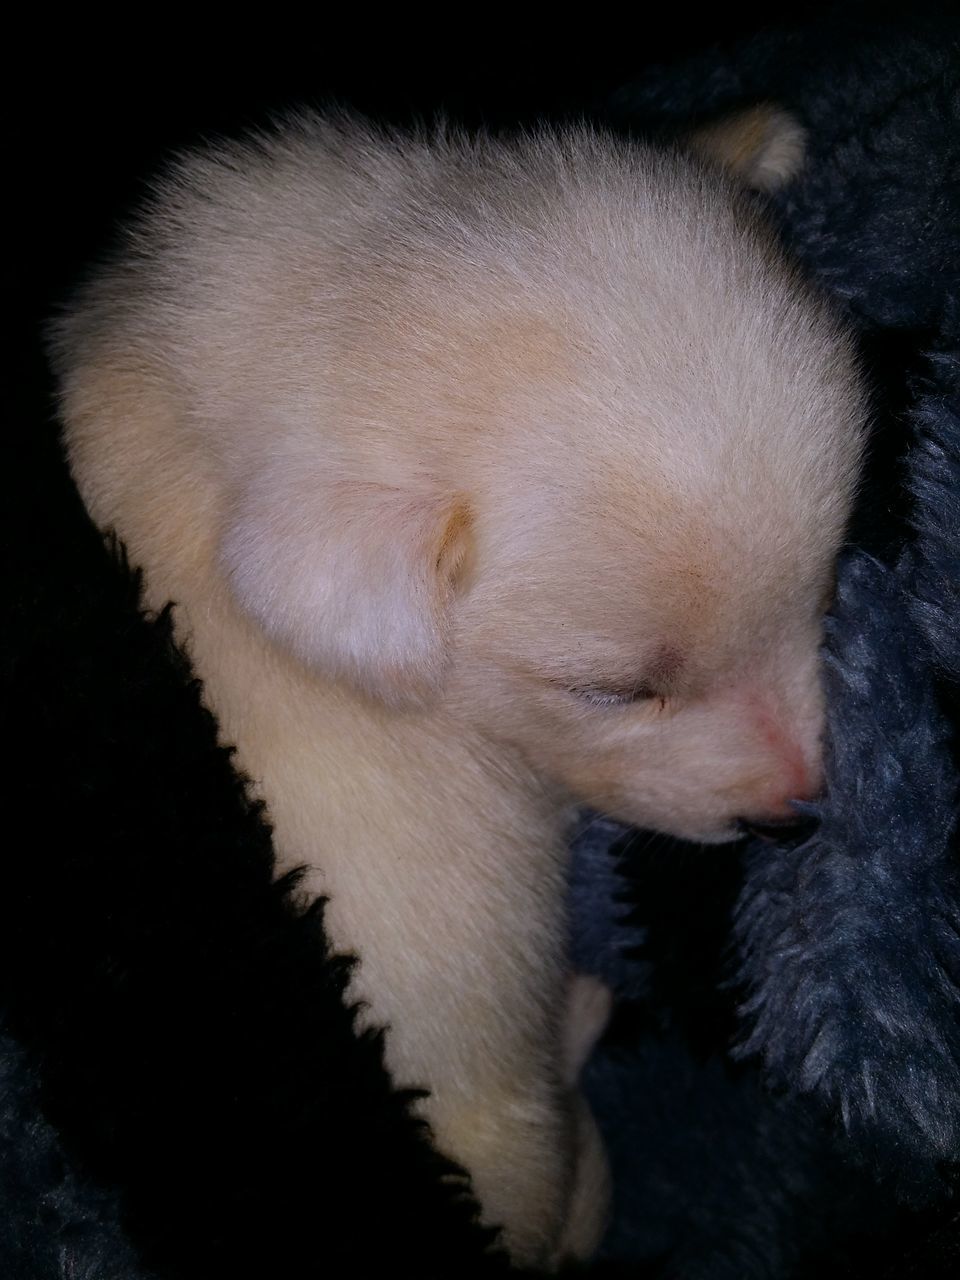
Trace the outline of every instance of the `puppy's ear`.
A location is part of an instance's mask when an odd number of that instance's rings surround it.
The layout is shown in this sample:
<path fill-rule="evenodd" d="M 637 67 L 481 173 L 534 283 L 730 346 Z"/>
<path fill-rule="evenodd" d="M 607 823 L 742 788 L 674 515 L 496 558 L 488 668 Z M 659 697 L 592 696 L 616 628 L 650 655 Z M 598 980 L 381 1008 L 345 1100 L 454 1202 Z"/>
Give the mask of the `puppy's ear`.
<path fill-rule="evenodd" d="M 462 497 L 330 477 L 295 459 L 285 459 L 259 472 L 238 494 L 221 544 L 222 560 L 235 597 L 271 638 L 313 668 L 395 705 L 425 703 L 441 684 L 448 655 L 450 605 L 468 559 L 472 539 L 469 507 Z"/>
<path fill-rule="evenodd" d="M 769 104 L 763 104 L 730 115 L 697 130 L 686 138 L 686 142 L 693 150 L 725 167 L 748 186 L 767 193 L 778 190 L 797 175 L 802 166 L 805 153 L 805 133 L 801 125 L 786 111 Z"/>

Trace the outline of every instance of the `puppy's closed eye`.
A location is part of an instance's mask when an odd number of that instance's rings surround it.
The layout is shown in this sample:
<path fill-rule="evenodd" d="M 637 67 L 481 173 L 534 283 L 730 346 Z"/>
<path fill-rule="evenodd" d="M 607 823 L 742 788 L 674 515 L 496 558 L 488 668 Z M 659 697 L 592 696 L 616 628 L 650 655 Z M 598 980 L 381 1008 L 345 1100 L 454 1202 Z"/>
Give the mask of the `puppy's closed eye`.
<path fill-rule="evenodd" d="M 604 708 L 627 706 L 639 702 L 645 702 L 657 700 L 659 695 L 646 685 L 639 684 L 628 687 L 608 687 L 595 685 L 567 687 L 567 692 L 591 705 Z M 661 705 L 666 699 L 660 698 Z"/>

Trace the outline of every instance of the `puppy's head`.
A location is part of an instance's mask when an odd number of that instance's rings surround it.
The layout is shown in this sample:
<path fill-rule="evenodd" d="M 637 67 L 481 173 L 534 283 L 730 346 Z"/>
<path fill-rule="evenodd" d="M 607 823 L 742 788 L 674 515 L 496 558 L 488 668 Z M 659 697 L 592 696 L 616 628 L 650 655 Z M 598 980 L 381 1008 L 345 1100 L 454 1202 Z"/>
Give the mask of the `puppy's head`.
<path fill-rule="evenodd" d="M 742 437 L 691 458 L 666 449 L 657 459 L 623 446 L 555 471 L 544 462 L 538 482 L 529 471 L 489 526 L 478 526 L 477 581 L 462 602 L 451 673 L 451 698 L 490 733 L 519 745 L 534 767 L 564 783 L 570 795 L 624 820 L 704 841 L 733 837 L 739 819 L 764 822 L 791 818 L 791 800 L 813 796 L 819 788 L 823 708 L 818 659 L 822 618 L 831 595 L 833 562 L 843 533 L 849 478 L 836 478 L 849 460 L 810 442 L 808 458 L 799 457 L 771 422 L 769 451 Z"/>
<path fill-rule="evenodd" d="M 406 337 L 396 308 L 363 323 L 365 353 L 355 357 L 350 396 L 362 391 L 364 414 L 351 455 L 304 465 L 299 453 L 273 462 L 239 503 L 226 543 L 228 568 L 241 600 L 272 634 L 320 671 L 399 707 L 428 704 L 507 746 L 578 800 L 628 821 L 700 840 L 730 839 L 739 819 L 774 820 L 791 816 L 790 801 L 818 791 L 823 710 L 818 665 L 821 624 L 856 482 L 865 413 L 849 344 L 824 305 L 800 283 L 748 209 L 680 162 L 659 170 L 656 218 L 635 232 L 623 200 L 589 194 L 570 235 L 568 210 L 541 237 L 533 260 L 526 240 L 500 241 L 477 279 L 457 278 L 403 298 L 412 322 Z"/>

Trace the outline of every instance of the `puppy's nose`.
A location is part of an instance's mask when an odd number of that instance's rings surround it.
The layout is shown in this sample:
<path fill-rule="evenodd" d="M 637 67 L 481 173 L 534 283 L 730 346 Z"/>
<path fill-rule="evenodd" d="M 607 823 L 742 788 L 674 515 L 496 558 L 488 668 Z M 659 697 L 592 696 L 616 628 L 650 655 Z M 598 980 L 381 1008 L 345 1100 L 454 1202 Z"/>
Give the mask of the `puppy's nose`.
<path fill-rule="evenodd" d="M 768 841 L 781 841 L 788 840 L 793 843 L 799 843 L 811 836 L 818 825 L 818 819 L 812 816 L 797 814 L 780 819 L 759 819 L 741 818 L 737 820 L 737 828 L 744 836 L 755 836 Z"/>

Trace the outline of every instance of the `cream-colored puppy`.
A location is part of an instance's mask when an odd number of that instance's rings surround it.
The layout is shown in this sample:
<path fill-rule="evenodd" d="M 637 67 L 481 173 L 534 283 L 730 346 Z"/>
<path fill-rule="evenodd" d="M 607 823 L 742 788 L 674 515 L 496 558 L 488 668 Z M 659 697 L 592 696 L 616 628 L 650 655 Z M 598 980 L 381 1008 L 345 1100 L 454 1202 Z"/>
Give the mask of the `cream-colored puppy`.
<path fill-rule="evenodd" d="M 582 1050 L 565 1021 L 564 832 L 571 804 L 582 801 L 629 821 L 708 842 L 731 839 L 738 818 L 775 819 L 818 786 L 822 707 L 817 658 L 823 608 L 856 481 L 864 407 L 848 344 L 819 300 L 806 290 L 735 186 L 707 163 L 628 144 L 584 128 L 505 141 L 386 134 L 359 124 L 305 117 L 271 134 L 186 157 L 163 182 L 115 261 L 96 276 L 57 327 L 56 352 L 70 465 L 95 521 L 117 530 L 145 574 L 149 605 L 175 600 L 177 624 L 226 739 L 267 802 L 282 862 L 310 865 L 309 888 L 329 896 L 328 929 L 335 945 L 360 956 L 352 990 L 372 1022 L 388 1024 L 387 1059 L 398 1083 L 430 1087 L 426 1110 L 439 1146 L 468 1167 L 485 1210 L 519 1260 L 543 1262 L 591 1250 L 604 1223 L 605 1183 L 601 1147 L 571 1084 Z M 703 143 L 743 162 L 743 147 Z"/>

